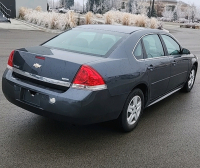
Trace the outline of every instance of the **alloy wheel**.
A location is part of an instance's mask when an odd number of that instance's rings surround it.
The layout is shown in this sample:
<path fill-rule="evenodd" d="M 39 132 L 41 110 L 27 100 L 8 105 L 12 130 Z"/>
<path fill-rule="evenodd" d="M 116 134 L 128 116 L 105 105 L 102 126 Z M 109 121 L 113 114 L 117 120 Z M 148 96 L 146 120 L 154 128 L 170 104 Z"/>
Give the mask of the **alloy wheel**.
<path fill-rule="evenodd" d="M 189 89 L 192 88 L 193 84 L 194 84 L 195 76 L 195 70 L 193 69 L 190 73 L 190 74 L 188 82 L 188 87 Z"/>
<path fill-rule="evenodd" d="M 132 125 L 136 123 L 140 115 L 142 107 L 142 101 L 140 97 L 138 96 L 134 96 L 131 100 L 128 106 L 127 113 L 127 123 L 130 125 Z"/>

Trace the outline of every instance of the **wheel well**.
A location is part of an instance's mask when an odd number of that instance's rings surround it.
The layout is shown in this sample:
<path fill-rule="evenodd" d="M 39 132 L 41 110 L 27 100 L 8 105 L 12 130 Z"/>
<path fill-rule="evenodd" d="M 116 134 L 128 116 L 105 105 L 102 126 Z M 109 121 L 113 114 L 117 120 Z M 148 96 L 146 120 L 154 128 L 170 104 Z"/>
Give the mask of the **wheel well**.
<path fill-rule="evenodd" d="M 198 68 L 198 63 L 196 62 L 195 61 L 194 65 L 196 68 L 197 70 Z"/>
<path fill-rule="evenodd" d="M 137 88 L 141 90 L 143 92 L 144 96 L 145 102 L 144 106 L 146 106 L 148 99 L 148 88 L 146 84 L 140 84 L 136 86 L 133 90 Z"/>

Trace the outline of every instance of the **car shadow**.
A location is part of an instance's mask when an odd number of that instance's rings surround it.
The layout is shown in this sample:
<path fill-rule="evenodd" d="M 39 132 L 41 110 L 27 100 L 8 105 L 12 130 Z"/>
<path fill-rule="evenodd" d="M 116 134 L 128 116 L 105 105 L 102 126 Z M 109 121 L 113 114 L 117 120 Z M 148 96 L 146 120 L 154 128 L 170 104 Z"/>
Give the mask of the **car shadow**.
<path fill-rule="evenodd" d="M 33 152 L 30 154 L 37 154 L 42 152 L 46 152 L 53 153 L 51 152 L 61 153 L 68 157 L 72 157 L 84 155 L 84 154 L 96 151 L 97 152 L 104 149 L 111 150 L 116 147 L 121 147 L 127 144 L 135 144 L 145 141 L 149 139 L 155 139 L 156 136 L 166 134 L 170 134 L 173 126 L 181 117 L 182 110 L 178 111 L 177 109 L 181 107 L 176 105 L 180 98 L 183 102 L 181 103 L 186 103 L 191 96 L 181 92 L 177 92 L 164 100 L 146 109 L 145 110 L 138 125 L 135 130 L 131 132 L 126 134 L 119 130 L 119 128 L 116 123 L 116 121 L 113 121 L 97 124 L 81 126 L 70 125 L 66 123 L 56 121 L 32 114 L 32 117 L 29 118 L 27 122 L 22 122 L 18 124 L 16 136 L 12 133 L 14 137 L 10 144 L 12 148 L 16 148 L 21 151 L 25 151 L 27 150 Z M 164 127 L 162 128 L 159 133 L 155 130 L 160 127 Z M 169 124 L 169 118 L 173 125 Z M 16 155 L 15 151 L 12 155 Z"/>

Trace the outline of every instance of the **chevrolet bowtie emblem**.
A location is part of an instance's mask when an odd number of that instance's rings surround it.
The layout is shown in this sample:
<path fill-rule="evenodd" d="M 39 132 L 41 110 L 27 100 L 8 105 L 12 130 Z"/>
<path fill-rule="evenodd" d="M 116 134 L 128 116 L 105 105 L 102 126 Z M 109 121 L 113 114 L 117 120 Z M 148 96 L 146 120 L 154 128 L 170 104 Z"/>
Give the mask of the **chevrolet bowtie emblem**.
<path fill-rule="evenodd" d="M 43 65 L 41 65 L 37 63 L 36 62 L 33 66 L 36 68 L 39 68 Z"/>

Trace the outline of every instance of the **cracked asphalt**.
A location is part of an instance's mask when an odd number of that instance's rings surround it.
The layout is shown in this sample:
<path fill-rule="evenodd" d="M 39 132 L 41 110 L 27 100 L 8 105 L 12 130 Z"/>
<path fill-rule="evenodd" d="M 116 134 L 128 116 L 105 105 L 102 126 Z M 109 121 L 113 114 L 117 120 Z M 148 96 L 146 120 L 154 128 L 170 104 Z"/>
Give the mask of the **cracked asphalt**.
<path fill-rule="evenodd" d="M 198 72 L 195 85 L 191 93 L 186 94 L 181 92 L 176 93 L 162 101 L 146 109 L 136 129 L 132 132 L 126 134 L 119 131 L 117 127 L 111 122 L 85 126 L 74 126 L 44 118 L 17 107 L 8 102 L 0 89 L 0 168 L 37 168 L 41 167 L 56 168 L 68 167 L 73 168 L 99 168 L 120 167 L 127 168 L 131 167 L 150 168 L 183 168 L 196 168 L 200 167 L 200 77 Z M 7 64 L 8 57 L 11 51 L 18 48 L 37 45 L 54 36 L 56 34 L 47 33 L 39 31 L 12 30 L 0 29 L 0 76 L 2 76 Z M 195 54 L 200 58 L 200 30 L 184 29 L 179 28 L 176 24 L 168 24 L 164 27 L 169 30 L 180 42 L 185 47 Z M 2 86 L 0 77 L 0 87 Z"/>

